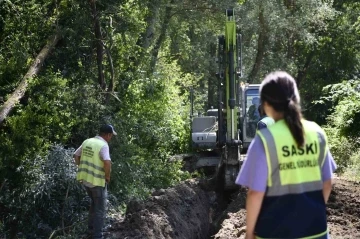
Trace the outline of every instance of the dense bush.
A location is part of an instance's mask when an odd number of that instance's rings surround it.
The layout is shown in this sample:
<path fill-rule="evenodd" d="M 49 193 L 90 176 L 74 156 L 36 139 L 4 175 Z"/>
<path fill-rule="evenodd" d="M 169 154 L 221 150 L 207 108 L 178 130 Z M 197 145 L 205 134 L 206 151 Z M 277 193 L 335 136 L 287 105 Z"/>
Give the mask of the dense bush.
<path fill-rule="evenodd" d="M 324 95 L 319 103 L 325 104 L 330 102 L 333 106 L 331 113 L 327 118 L 327 124 L 325 128 L 329 141 L 331 151 L 338 165 L 338 173 L 342 173 L 349 170 L 358 175 L 360 175 L 358 160 L 358 151 L 353 149 L 359 148 L 360 144 L 360 127 L 358 123 L 360 118 L 360 94 L 359 90 L 360 84 L 354 80 L 349 81 L 345 81 L 341 83 L 328 86 L 324 88 Z"/>
<path fill-rule="evenodd" d="M 354 140 L 352 138 L 346 137 L 340 134 L 338 130 L 332 127 L 331 128 L 327 127 L 324 127 L 326 134 L 327 132 L 329 146 L 331 153 L 335 160 L 338 166 L 337 173 L 343 173 L 351 164 L 351 160 L 352 156 L 354 153 L 354 147 L 357 147 L 358 143 Z"/>
<path fill-rule="evenodd" d="M 84 211 L 87 207 L 85 194 L 84 190 L 76 180 L 76 167 L 73 161 L 72 156 L 73 150 L 65 149 L 58 145 L 53 145 L 46 157 L 37 157 L 32 160 L 25 161 L 16 169 L 26 176 L 27 182 L 23 187 L 12 189 L 6 185 L 2 188 L 2 192 L 0 198 L 0 204 L 6 205 L 6 209 L 10 211 L 6 216 L 4 220 L 4 225 L 13 224 L 15 223 L 20 230 L 19 238 L 37 238 L 49 235 L 55 230 L 61 227 L 65 227 L 73 224 L 81 219 Z M 5 232 L 1 237 L 5 237 L 8 233 Z"/>
<path fill-rule="evenodd" d="M 135 80 L 133 84 L 129 86 L 129 91 L 123 102 L 123 108 L 113 117 L 114 125 L 119 134 L 111 140 L 111 156 L 113 163 L 113 170 L 112 172 L 114 179 L 110 186 L 112 187 L 117 197 L 125 199 L 133 197 L 143 197 L 149 194 L 152 189 L 170 186 L 189 176 L 180 170 L 182 166 L 180 162 L 169 161 L 170 156 L 174 154 L 181 153 L 187 150 L 190 125 L 188 119 L 189 115 L 188 106 L 183 104 L 187 99 L 187 93 L 181 95 L 175 83 L 184 80 L 180 77 L 181 73 L 176 64 L 168 65 L 165 63 L 160 65 L 158 74 L 151 79 L 146 78 Z"/>

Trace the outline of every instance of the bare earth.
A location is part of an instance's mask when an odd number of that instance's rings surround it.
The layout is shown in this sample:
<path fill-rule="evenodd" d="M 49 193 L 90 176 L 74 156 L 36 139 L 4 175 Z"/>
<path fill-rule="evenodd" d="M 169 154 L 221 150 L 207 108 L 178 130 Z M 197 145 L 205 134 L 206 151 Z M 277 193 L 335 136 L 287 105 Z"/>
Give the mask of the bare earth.
<path fill-rule="evenodd" d="M 210 226 L 210 204 L 211 198 L 214 198 L 214 193 L 203 191 L 196 180 L 189 180 L 175 187 L 155 192 L 152 197 L 145 202 L 140 202 L 132 201 L 128 206 L 124 222 L 117 222 L 109 232 L 107 238 L 135 239 L 152 238 L 156 239 L 175 238 L 182 238 L 186 239 L 199 238 L 209 238 Z"/>
<path fill-rule="evenodd" d="M 360 239 L 360 183 L 351 182 L 339 179 L 336 179 L 327 207 L 328 223 L 331 239 Z M 215 235 L 215 239 L 221 239 L 244 238 L 245 232 L 241 230 L 244 225 L 245 227 L 245 220 L 246 216 L 245 203 L 246 193 L 239 193 L 235 201 L 232 202 L 228 210 L 228 218 L 223 221 L 220 231 Z"/>
<path fill-rule="evenodd" d="M 231 196 L 232 200 L 225 210 L 214 192 L 205 191 L 206 187 L 202 187 L 197 180 L 189 180 L 173 188 L 159 190 L 153 194 L 153 196 L 144 202 L 131 202 L 128 207 L 124 220 L 113 223 L 112 227 L 108 229 L 106 238 L 138 239 L 143 238 L 165 239 L 169 238 L 190 239 L 206 239 L 210 238 L 221 239 L 244 238 L 245 232 L 244 228 L 246 215 L 245 206 L 246 190 L 242 189 Z M 332 239 L 360 239 L 360 184 L 339 179 L 337 178 L 328 203 L 328 222 L 330 233 Z"/>

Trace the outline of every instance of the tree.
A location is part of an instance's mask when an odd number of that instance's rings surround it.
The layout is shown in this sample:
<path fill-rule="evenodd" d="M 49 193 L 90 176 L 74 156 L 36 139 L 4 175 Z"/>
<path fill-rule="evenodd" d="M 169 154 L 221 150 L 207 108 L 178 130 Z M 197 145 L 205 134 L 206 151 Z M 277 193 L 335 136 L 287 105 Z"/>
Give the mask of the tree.
<path fill-rule="evenodd" d="M 51 38 L 38 55 L 29 69 L 16 89 L 7 100 L 0 108 L 0 124 L 2 123 L 14 107 L 24 95 L 26 90 L 27 90 L 28 82 L 31 78 L 35 77 L 39 72 L 45 60 L 48 56 L 53 48 L 55 47 L 61 36 L 59 32 Z"/>

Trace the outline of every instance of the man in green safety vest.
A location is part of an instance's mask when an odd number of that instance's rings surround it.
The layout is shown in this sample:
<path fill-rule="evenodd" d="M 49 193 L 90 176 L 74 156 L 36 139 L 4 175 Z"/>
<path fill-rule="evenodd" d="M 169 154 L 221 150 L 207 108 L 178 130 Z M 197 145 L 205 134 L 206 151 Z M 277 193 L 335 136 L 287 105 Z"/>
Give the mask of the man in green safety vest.
<path fill-rule="evenodd" d="M 260 104 L 258 108 L 259 113 L 261 118 L 260 117 L 260 121 L 257 124 L 257 130 L 264 129 L 262 128 L 267 128 L 269 126 L 274 124 L 275 122 L 272 118 L 267 116 L 264 111 L 262 105 Z"/>
<path fill-rule="evenodd" d="M 105 212 L 107 196 L 107 185 L 110 181 L 111 166 L 111 162 L 108 143 L 111 139 L 113 135 L 117 135 L 112 125 L 104 125 L 100 127 L 98 136 L 85 140 L 79 148 L 74 152 L 74 159 L 77 166 L 78 164 L 77 180 L 84 185 L 88 195 L 91 199 L 91 203 L 89 211 L 88 228 L 88 232 L 92 237 L 97 239 L 102 238 L 102 228 L 103 228 Z"/>

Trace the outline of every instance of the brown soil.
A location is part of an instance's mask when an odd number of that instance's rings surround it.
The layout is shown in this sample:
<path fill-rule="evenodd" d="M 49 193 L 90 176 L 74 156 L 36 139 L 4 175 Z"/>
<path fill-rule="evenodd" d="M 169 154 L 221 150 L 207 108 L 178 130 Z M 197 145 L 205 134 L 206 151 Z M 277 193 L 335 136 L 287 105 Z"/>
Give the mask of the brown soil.
<path fill-rule="evenodd" d="M 356 183 L 348 181 L 337 179 L 335 183 L 334 189 L 331 194 L 329 199 L 327 212 L 328 214 L 328 222 L 331 238 L 351 239 L 355 239 L 360 238 L 360 183 Z"/>
<path fill-rule="evenodd" d="M 207 192 L 198 180 L 189 180 L 173 188 L 163 189 L 156 192 L 147 200 L 143 202 L 138 202 L 134 201 L 129 204 L 124 221 L 120 221 L 114 224 L 108 230 L 106 238 L 132 238 L 136 239 L 145 238 L 151 238 L 158 239 L 167 238 L 190 239 L 206 239 L 210 238 L 221 239 L 244 238 L 245 234 L 245 221 L 246 213 L 245 209 L 246 189 L 241 189 L 231 196 L 231 202 L 225 210 L 220 203 L 220 197 L 213 192 Z M 360 183 L 348 182 L 337 178 L 328 203 L 328 222 L 330 233 L 332 239 L 343 238 L 355 239 L 360 237 Z"/>
<path fill-rule="evenodd" d="M 200 238 L 209 238 L 210 234 L 210 214 L 210 202 L 214 197 L 214 193 L 206 192 L 200 188 L 198 181 L 194 180 L 189 180 L 173 188 L 159 190 L 153 194 L 151 198 L 143 202 L 132 201 L 128 206 L 124 222 L 119 222 L 113 225 L 106 238 L 122 238 L 135 239 L 152 238 L 156 239 L 175 238 L 193 239 Z"/>
<path fill-rule="evenodd" d="M 334 186 L 327 205 L 328 223 L 331 239 L 356 239 L 360 238 L 360 183 L 351 182 L 339 179 L 336 179 Z M 246 193 L 240 192 L 237 198 L 232 202 L 227 210 L 227 217 L 223 222 L 220 229 L 214 238 L 220 239 L 245 238 L 245 232 L 244 228 L 246 220 L 246 214 L 245 205 Z"/>

